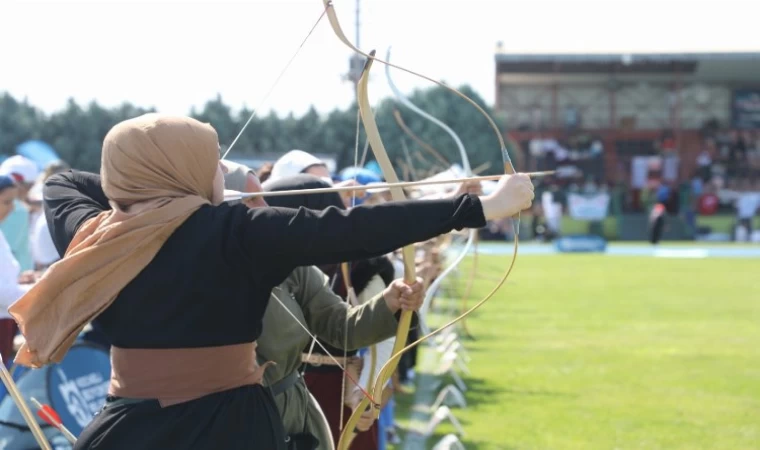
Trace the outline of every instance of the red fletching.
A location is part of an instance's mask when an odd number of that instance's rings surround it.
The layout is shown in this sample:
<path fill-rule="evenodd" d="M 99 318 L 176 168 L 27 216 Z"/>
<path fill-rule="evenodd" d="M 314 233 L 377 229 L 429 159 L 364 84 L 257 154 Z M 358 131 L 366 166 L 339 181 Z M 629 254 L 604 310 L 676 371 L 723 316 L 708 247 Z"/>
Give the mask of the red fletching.
<path fill-rule="evenodd" d="M 48 405 L 43 405 L 37 412 L 38 416 L 44 420 L 47 423 L 57 428 L 62 424 L 62 421 L 57 413 Z"/>

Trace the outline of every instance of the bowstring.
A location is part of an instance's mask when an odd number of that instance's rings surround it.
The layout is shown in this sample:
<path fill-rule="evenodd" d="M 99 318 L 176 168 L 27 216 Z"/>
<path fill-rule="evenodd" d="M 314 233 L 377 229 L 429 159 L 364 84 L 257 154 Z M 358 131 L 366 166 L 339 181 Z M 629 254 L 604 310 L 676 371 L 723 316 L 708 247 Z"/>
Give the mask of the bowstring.
<path fill-rule="evenodd" d="M 357 104 L 357 109 L 355 133 L 354 166 L 353 181 L 356 185 L 358 173 L 358 152 L 360 139 L 361 119 L 360 113 Z M 339 431 L 342 431 L 343 427 L 344 414 L 345 394 L 345 388 L 347 372 L 345 370 L 342 379 L 342 386 L 341 393 Z M 344 326 L 344 359 L 347 354 L 348 315 L 347 314 Z M 356 206 L 356 191 L 354 190 L 351 197 L 351 206 L 352 208 Z M 350 306 L 351 293 L 347 290 L 346 295 L 348 295 L 346 299 Z M 350 277 L 350 265 L 349 269 L 345 275 Z M 348 285 L 348 280 L 344 280 L 344 284 Z"/>
<path fill-rule="evenodd" d="M 314 31 L 326 14 L 328 8 L 325 7 L 319 17 L 299 45 L 266 93 L 258 105 L 252 112 L 243 126 L 223 155 L 222 154 L 221 160 L 225 159 L 236 143 L 245 131 L 259 110 L 271 94 L 304 46 Z M 307 334 L 312 340 L 311 348 L 308 355 L 311 355 L 315 344 L 319 346 L 326 354 L 343 372 L 345 381 L 346 377 L 359 388 L 362 393 L 373 403 L 376 403 L 372 396 L 365 390 L 361 386 L 354 378 L 347 374 L 345 367 L 339 363 L 335 357 L 327 350 L 309 330 L 277 296 L 272 292 L 272 296 Z M 349 322 L 346 321 L 346 328 Z"/>
<path fill-rule="evenodd" d="M 257 113 L 266 101 L 290 66 L 306 43 L 327 12 L 327 8 L 324 8 L 321 14 L 308 33 L 279 74 L 274 82 L 270 87 L 256 108 L 254 108 L 244 125 L 225 152 L 221 159 L 224 160 L 235 144 L 242 135 Z"/>
<path fill-rule="evenodd" d="M 361 167 L 364 167 L 366 160 L 367 155 L 369 147 L 369 141 L 370 140 L 366 139 L 360 164 Z"/>
<path fill-rule="evenodd" d="M 295 315 L 273 291 L 271 295 L 299 325 L 314 341 L 336 365 L 344 372 L 344 376 L 346 377 L 359 388 L 364 395 L 374 404 L 376 404 L 374 399 L 367 391 L 363 389 L 358 381 L 346 373 L 345 367 L 325 348 L 323 344 L 319 342 L 317 338 Z"/>

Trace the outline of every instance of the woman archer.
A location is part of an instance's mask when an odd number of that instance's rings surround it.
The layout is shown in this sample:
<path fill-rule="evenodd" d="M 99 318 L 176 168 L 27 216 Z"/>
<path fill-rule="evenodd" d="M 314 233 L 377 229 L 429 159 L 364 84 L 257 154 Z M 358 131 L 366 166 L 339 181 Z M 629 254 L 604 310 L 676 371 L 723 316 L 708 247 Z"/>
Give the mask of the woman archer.
<path fill-rule="evenodd" d="M 324 413 L 334 442 L 338 442 L 342 430 L 364 395 L 361 388 L 368 389 L 369 380 L 376 377 L 380 369 L 391 355 L 396 332 L 372 343 L 375 357 L 373 369 L 372 357 L 359 357 L 356 347 L 345 342 L 318 340 L 319 345 L 303 349 L 304 381 Z M 387 256 L 350 261 L 347 272 L 342 271 L 339 264 L 321 265 L 320 269 L 329 277 L 332 290 L 347 302 L 365 305 L 375 296 L 393 285 L 395 273 L 394 265 Z M 272 206 L 295 208 L 304 207 L 320 211 L 331 206 L 345 210 L 345 201 L 337 194 L 304 194 L 270 196 L 266 202 Z M 305 173 L 265 183 L 265 191 L 287 191 L 326 188 L 331 186 L 320 178 Z M 361 450 L 373 450 L 379 447 L 379 432 L 378 423 L 368 411 L 357 426 L 358 432 L 351 443 L 350 449 Z M 360 369 L 359 386 L 349 380 L 331 355 L 339 355 L 338 361 L 352 362 Z M 384 406 L 388 398 L 389 390 L 385 389 L 377 402 Z M 412 329 L 416 329 L 416 314 L 413 318 Z M 348 292 L 350 285 L 354 293 Z M 348 282 L 343 278 L 348 275 Z"/>
<path fill-rule="evenodd" d="M 224 205 L 224 181 L 217 134 L 211 126 L 188 117 L 148 114 L 116 124 L 104 138 L 100 176 L 76 171 L 54 175 L 44 183 L 44 209 L 56 247 L 64 257 L 49 268 L 38 283 L 8 309 L 27 340 L 15 357 L 18 364 L 36 368 L 61 361 L 86 323 L 94 321 L 111 342 L 112 374 L 107 402 L 79 437 L 75 449 L 175 449 L 282 450 L 287 448 L 283 424 L 270 392 L 261 385 L 265 365 L 256 364 L 256 342 L 262 334 L 262 322 L 271 292 L 298 266 L 327 264 L 385 254 L 395 248 L 461 228 L 484 226 L 486 220 L 511 216 L 530 206 L 533 197 L 531 180 L 526 175 L 504 176 L 494 194 L 481 197 L 465 195 L 452 200 L 392 203 L 343 211 L 333 207 L 320 212 L 306 209 L 260 208 L 249 211 L 245 205 Z"/>

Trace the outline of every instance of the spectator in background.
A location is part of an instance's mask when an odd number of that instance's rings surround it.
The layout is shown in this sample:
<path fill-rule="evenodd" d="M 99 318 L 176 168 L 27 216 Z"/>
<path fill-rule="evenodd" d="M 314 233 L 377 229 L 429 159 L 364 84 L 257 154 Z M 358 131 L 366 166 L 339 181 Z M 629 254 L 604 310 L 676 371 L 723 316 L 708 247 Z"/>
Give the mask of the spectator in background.
<path fill-rule="evenodd" d="M 656 197 L 656 203 L 666 203 L 670 197 L 671 193 L 671 188 L 667 182 L 661 182 L 657 190 Z"/>
<path fill-rule="evenodd" d="M 715 145 L 712 139 L 708 139 L 705 144 L 705 146 L 698 156 L 696 161 L 698 168 L 698 172 L 702 180 L 702 181 L 706 182 L 710 180 L 711 176 L 712 167 L 712 158 L 711 154 L 715 149 Z"/>
<path fill-rule="evenodd" d="M 676 151 L 676 140 L 674 134 L 671 130 L 667 130 L 663 132 L 662 138 L 660 143 L 660 147 L 663 153 L 668 153 Z"/>
<path fill-rule="evenodd" d="M 744 240 L 751 241 L 752 232 L 753 228 L 752 223 L 757 210 L 760 205 L 760 193 L 751 192 L 752 184 L 749 178 L 741 181 L 739 188 L 739 194 L 736 200 L 736 207 L 738 226 L 743 228 L 742 232 L 737 232 L 737 240 Z"/>
<path fill-rule="evenodd" d="M 272 167 L 271 172 L 266 182 L 262 181 L 264 187 L 274 182 L 300 174 L 309 174 L 320 178 L 329 184 L 333 186 L 333 181 L 329 170 L 326 163 L 313 155 L 304 151 L 296 149 L 288 152 L 278 159 Z M 347 207 L 351 205 L 351 200 L 355 195 L 349 191 L 345 191 L 340 193 L 344 203 Z M 334 185 L 337 187 L 354 186 L 360 184 L 352 180 L 347 180 Z M 355 197 L 361 197 L 364 195 L 364 191 L 356 191 Z"/>
<path fill-rule="evenodd" d="M 300 174 L 310 174 L 322 178 L 327 182 L 332 184 L 331 174 L 325 162 L 307 152 L 296 149 L 288 152 L 277 160 L 272 167 L 269 179 L 273 182 L 281 179 Z"/>
<path fill-rule="evenodd" d="M 13 341 L 18 329 L 15 321 L 8 312 L 8 307 L 26 293 L 37 278 L 36 274 L 30 271 L 22 272 L 20 266 L 2 232 L 0 232 L 0 352 L 4 361 L 12 362 Z M 15 201 L 17 197 L 19 188 L 12 177 L 8 175 L 0 175 L 0 223 L 4 223 L 13 210 Z"/>
<path fill-rule="evenodd" d="M 705 185 L 704 193 L 698 197 L 697 204 L 697 210 L 699 215 L 713 215 L 717 212 L 719 205 L 719 198 L 715 193 L 715 189 L 712 184 Z"/>
<path fill-rule="evenodd" d="M 8 175 L 15 181 L 17 197 L 14 203 L 14 208 L 10 214 L 0 226 L 0 230 L 5 236 L 12 252 L 20 266 L 21 270 L 29 270 L 33 268 L 33 263 L 29 244 L 32 214 L 32 210 L 27 202 L 28 193 L 39 175 L 39 170 L 36 163 L 20 155 L 14 155 L 5 160 L 0 166 L 0 175 Z"/>
<path fill-rule="evenodd" d="M 691 179 L 687 180 L 680 184 L 679 194 L 680 198 L 680 203 L 684 205 L 683 214 L 684 220 L 691 236 L 695 236 L 697 232 L 696 216 L 698 195 L 703 191 L 703 183 L 696 172 L 692 174 Z"/>
<path fill-rule="evenodd" d="M 691 192 L 692 195 L 695 200 L 699 198 L 702 194 L 704 189 L 704 181 L 700 176 L 699 171 L 693 174 L 690 182 Z M 695 203 L 695 210 L 696 208 L 696 201 Z"/>
<path fill-rule="evenodd" d="M 729 149 L 728 162 L 733 169 L 738 169 L 737 164 L 746 161 L 747 157 L 747 144 L 744 139 L 744 136 L 734 129 L 731 133 L 731 143 Z"/>
<path fill-rule="evenodd" d="M 595 194 L 598 192 L 599 188 L 593 176 L 587 176 L 584 184 L 582 188 L 582 193 L 585 194 Z"/>
<path fill-rule="evenodd" d="M 533 205 L 532 210 L 531 221 L 530 225 L 532 234 L 532 238 L 535 240 L 543 239 L 546 229 L 543 223 L 543 211 L 540 203 L 537 202 Z"/>
<path fill-rule="evenodd" d="M 541 203 L 546 225 L 546 231 L 545 236 L 548 238 L 559 236 L 564 203 L 565 199 L 564 193 L 560 190 L 559 185 L 554 181 L 548 189 L 542 193 L 541 199 Z"/>
<path fill-rule="evenodd" d="M 35 215 L 32 219 L 30 235 L 30 249 L 34 265 L 34 270 L 43 271 L 61 258 L 53 242 L 45 215 L 41 213 Z M 36 210 L 41 210 L 42 206 L 42 189 L 45 181 L 52 175 L 69 170 L 69 166 L 59 160 L 48 165 L 42 175 L 29 192 L 28 199 L 29 204 Z"/>
<path fill-rule="evenodd" d="M 665 226 L 665 218 L 666 210 L 664 204 L 658 202 L 654 206 L 650 214 L 649 220 L 650 232 L 650 242 L 655 245 L 659 243 L 664 232 Z"/>
<path fill-rule="evenodd" d="M 679 192 L 675 183 L 665 182 L 664 185 L 667 186 L 667 196 L 664 200 L 664 204 L 666 208 L 666 213 L 673 215 L 677 215 L 680 210 L 680 197 Z"/>

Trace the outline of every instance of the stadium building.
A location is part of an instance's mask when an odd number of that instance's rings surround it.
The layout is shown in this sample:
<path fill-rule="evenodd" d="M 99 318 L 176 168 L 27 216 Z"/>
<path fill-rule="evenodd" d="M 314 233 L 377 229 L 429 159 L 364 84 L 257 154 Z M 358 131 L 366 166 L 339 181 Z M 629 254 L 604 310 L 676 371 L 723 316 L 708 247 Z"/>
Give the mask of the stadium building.
<path fill-rule="evenodd" d="M 621 207 L 625 212 L 645 213 L 648 205 L 640 196 L 653 183 L 667 182 L 676 185 L 692 178 L 700 166 L 699 157 L 708 145 L 718 145 L 713 154 L 725 153 L 727 147 L 721 147 L 721 139 L 728 140 L 740 137 L 754 145 L 760 140 L 760 53 L 611 54 L 509 54 L 498 49 L 495 58 L 495 111 L 506 124 L 508 138 L 520 147 L 521 160 L 532 170 L 556 169 L 567 179 L 578 177 L 607 185 L 626 184 L 626 200 Z M 725 178 L 760 179 L 760 160 L 729 167 Z"/>

